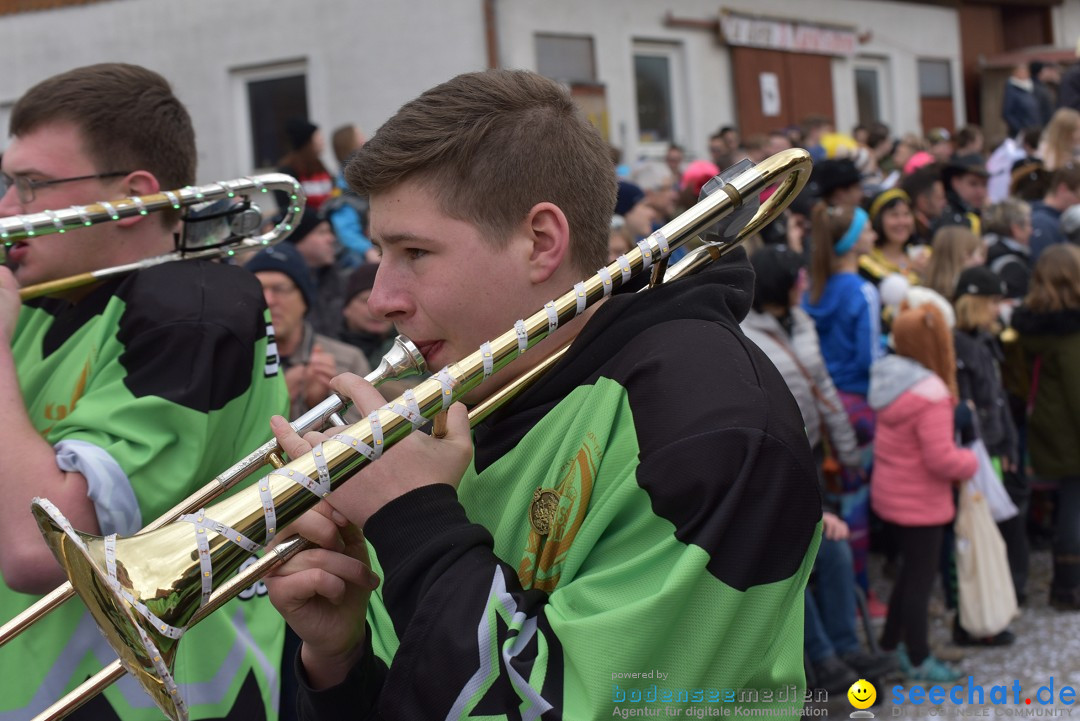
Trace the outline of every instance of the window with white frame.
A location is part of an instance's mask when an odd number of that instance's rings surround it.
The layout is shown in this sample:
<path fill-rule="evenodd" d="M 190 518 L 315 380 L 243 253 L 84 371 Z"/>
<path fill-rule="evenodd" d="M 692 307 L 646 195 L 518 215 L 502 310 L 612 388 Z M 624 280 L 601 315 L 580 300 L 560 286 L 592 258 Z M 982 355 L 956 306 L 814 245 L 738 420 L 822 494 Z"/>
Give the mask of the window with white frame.
<path fill-rule="evenodd" d="M 304 62 L 298 61 L 232 70 L 236 101 L 238 137 L 241 155 L 238 159 L 242 173 L 273 169 L 289 149 L 285 128 L 287 121 L 293 117 L 308 118 L 307 68 Z"/>
<path fill-rule="evenodd" d="M 682 49 L 679 44 L 644 41 L 636 41 L 633 52 L 637 127 L 639 148 L 642 153 L 649 155 L 662 153 L 668 144 L 679 141 L 682 136 L 683 96 L 680 80 L 683 76 L 682 67 Z"/>

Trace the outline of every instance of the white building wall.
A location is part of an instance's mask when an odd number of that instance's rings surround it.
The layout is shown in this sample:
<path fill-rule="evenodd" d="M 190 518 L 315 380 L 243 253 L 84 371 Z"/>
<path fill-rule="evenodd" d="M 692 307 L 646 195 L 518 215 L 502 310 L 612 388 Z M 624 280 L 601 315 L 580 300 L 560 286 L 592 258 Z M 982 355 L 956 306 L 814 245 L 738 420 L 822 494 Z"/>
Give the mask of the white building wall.
<path fill-rule="evenodd" d="M 906 3 L 870 0 L 724 0 L 681 0 L 676 3 L 657 3 L 653 0 L 520 0 L 499 3 L 501 61 L 508 67 L 535 68 L 534 34 L 540 32 L 594 36 L 599 81 L 606 84 L 613 141 L 624 148 L 627 159 L 638 156 L 632 56 L 633 39 L 648 39 L 680 43 L 683 50 L 687 102 L 679 139 L 694 155 L 705 156 L 708 136 L 722 126 L 736 124 L 730 54 L 716 34 L 703 29 L 665 27 L 666 12 L 680 18 L 702 20 L 716 19 L 721 7 L 743 13 L 852 26 L 870 34 L 869 41 L 859 46 L 858 55 L 884 60 L 888 81 L 881 90 L 889 122 L 895 133 L 920 132 L 917 58 L 946 59 L 952 62 L 957 126 L 965 121 L 963 113 L 958 15 L 953 9 Z M 855 58 L 835 58 L 832 65 L 835 118 L 839 131 L 851 130 L 857 119 L 854 79 Z"/>
<path fill-rule="evenodd" d="M 1052 13 L 1053 21 L 1054 45 L 1060 47 L 1075 47 L 1080 48 L 1080 0 L 1065 0 L 1062 4 L 1053 8 Z"/>
<path fill-rule="evenodd" d="M 283 61 L 299 61 L 306 65 L 309 113 L 327 137 L 339 125 L 354 121 L 370 133 L 408 99 L 455 74 L 483 68 L 487 62 L 480 0 L 302 0 L 118 0 L 96 4 L 0 17 L 0 120 L 6 133 L 9 105 L 37 81 L 77 66 L 104 61 L 122 61 L 143 65 L 164 74 L 191 112 L 197 133 L 200 181 L 233 178 L 250 172 L 250 149 L 240 141 L 246 137 L 246 104 L 237 99 L 243 88 L 234 79 L 235 69 L 263 66 Z"/>
<path fill-rule="evenodd" d="M 488 63 L 482 0 L 303 0 L 117 0 L 90 5 L 0 17 L 0 121 L 5 125 L 10 104 L 34 82 L 72 67 L 100 61 L 126 61 L 144 65 L 165 74 L 193 114 L 200 148 L 200 181 L 235 177 L 251 171 L 242 77 L 245 70 L 290 61 L 307 69 L 309 116 L 329 134 L 337 125 L 355 121 L 370 133 L 403 103 L 423 90 L 458 73 L 483 68 Z M 949 59 L 953 66 L 957 124 L 963 123 L 957 13 L 952 9 L 882 0 L 698 0 L 659 3 L 652 0 L 496 0 L 500 61 L 504 66 L 536 69 L 535 33 L 590 35 L 595 41 L 598 80 L 605 85 L 613 141 L 622 146 L 630 160 L 638 155 L 633 60 L 635 39 L 677 43 L 681 67 L 678 133 L 693 155 L 704 156 L 709 133 L 736 120 L 729 52 L 713 31 L 665 26 L 665 14 L 706 21 L 716 19 L 721 6 L 735 11 L 853 26 L 870 37 L 857 51 L 885 67 L 884 108 L 895 133 L 920 131 L 916 60 L 921 57 Z M 856 119 L 853 58 L 834 58 L 832 65 L 837 128 L 848 131 Z"/>

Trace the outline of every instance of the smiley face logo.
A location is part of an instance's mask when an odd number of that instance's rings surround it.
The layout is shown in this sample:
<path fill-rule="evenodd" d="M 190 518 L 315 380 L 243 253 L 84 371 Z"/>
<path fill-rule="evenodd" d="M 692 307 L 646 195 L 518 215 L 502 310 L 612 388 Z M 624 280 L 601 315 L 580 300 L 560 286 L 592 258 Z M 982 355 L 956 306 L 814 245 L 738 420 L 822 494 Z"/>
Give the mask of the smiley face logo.
<path fill-rule="evenodd" d="M 850 703 L 857 709 L 866 709 L 872 706 L 876 700 L 876 689 L 871 683 L 864 679 L 860 679 L 850 687 L 847 695 Z"/>

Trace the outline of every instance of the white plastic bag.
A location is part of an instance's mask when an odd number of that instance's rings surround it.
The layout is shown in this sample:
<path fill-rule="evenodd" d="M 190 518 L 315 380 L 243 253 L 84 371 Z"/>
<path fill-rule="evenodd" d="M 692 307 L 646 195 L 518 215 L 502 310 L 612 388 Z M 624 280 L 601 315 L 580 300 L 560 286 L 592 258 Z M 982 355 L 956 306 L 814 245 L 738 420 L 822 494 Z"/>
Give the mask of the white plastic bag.
<path fill-rule="evenodd" d="M 958 583 L 959 623 L 971 635 L 978 638 L 994 636 L 1005 629 L 1018 612 L 1016 597 L 1004 542 L 989 510 L 986 497 L 970 483 L 963 483 L 960 489 L 959 506 L 955 522 L 957 579 Z"/>
<path fill-rule="evenodd" d="M 980 438 L 968 447 L 975 453 L 978 460 L 978 467 L 971 481 L 975 488 L 984 495 L 994 521 L 999 522 L 1006 521 L 1018 515 L 1018 510 L 998 476 L 984 443 Z"/>

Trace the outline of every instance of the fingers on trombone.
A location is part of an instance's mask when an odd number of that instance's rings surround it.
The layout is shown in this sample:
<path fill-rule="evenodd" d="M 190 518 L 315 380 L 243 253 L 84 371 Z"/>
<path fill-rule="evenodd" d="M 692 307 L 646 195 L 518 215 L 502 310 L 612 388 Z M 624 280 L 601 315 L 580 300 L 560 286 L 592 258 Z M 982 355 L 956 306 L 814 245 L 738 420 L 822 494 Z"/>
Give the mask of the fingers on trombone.
<path fill-rule="evenodd" d="M 372 591 L 379 586 L 380 579 L 365 563 L 353 557 L 324 549 L 312 549 L 298 554 L 275 571 L 276 580 L 271 587 L 271 594 L 288 604 L 299 604 L 318 595 L 336 604 L 343 602 L 350 585 Z"/>
<path fill-rule="evenodd" d="M 284 528 L 275 541 L 283 540 L 298 535 L 303 537 L 325 549 L 343 553 L 347 550 L 347 540 L 342 534 L 342 530 L 350 525 L 345 517 L 323 500 L 316 507 L 300 516 L 296 521 Z M 351 535 L 348 540 L 353 540 Z"/>
<path fill-rule="evenodd" d="M 380 392 L 370 383 L 361 377 L 351 373 L 344 373 L 333 378 L 330 383 L 330 388 L 340 395 L 349 397 L 360 411 L 365 415 L 385 405 L 386 401 Z"/>

